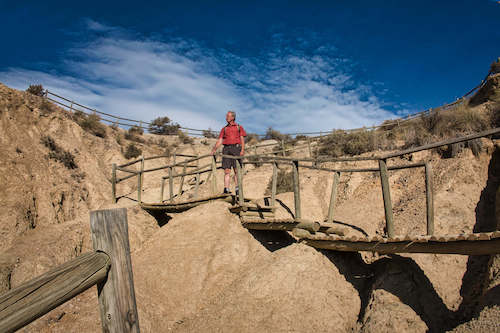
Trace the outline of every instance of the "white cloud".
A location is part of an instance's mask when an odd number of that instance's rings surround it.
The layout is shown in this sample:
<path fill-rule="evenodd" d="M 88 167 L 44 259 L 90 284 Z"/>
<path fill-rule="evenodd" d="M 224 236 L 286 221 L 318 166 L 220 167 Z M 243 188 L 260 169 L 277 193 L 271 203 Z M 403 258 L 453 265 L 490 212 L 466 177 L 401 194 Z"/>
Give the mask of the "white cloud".
<path fill-rule="evenodd" d="M 323 46 L 311 55 L 289 48 L 279 48 L 257 59 L 241 58 L 224 51 L 206 49 L 191 41 L 181 40 L 163 42 L 126 37 L 126 33 L 114 33 L 117 29 L 89 20 L 87 24 L 89 30 L 105 33 L 105 37 L 98 37 L 90 44 L 77 46 L 67 51 L 67 58 L 60 67 L 65 74 L 14 68 L 0 73 L 0 81 L 15 88 L 24 89 L 31 83 L 40 83 L 52 91 L 99 110 L 124 117 L 146 121 L 162 116 L 166 116 L 186 127 L 216 129 L 224 125 L 224 113 L 230 109 L 238 111 L 238 120 L 250 131 L 263 133 L 270 126 L 283 132 L 303 132 L 369 126 L 395 116 L 383 108 L 368 86 L 354 83 L 349 74 L 345 59 L 336 59 L 329 56 L 336 49 Z"/>

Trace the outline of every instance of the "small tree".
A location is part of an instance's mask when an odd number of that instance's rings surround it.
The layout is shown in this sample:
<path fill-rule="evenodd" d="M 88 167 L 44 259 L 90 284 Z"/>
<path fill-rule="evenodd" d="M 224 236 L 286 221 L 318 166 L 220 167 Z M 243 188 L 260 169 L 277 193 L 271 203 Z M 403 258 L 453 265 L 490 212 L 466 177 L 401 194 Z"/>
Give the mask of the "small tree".
<path fill-rule="evenodd" d="M 34 85 L 29 85 L 29 86 L 26 91 L 34 95 L 42 97 L 44 94 L 44 90 L 42 85 L 41 84 L 38 84 Z"/>
<path fill-rule="evenodd" d="M 163 135 L 177 135 L 180 128 L 180 125 L 176 123 L 171 123 L 171 120 L 167 117 L 159 117 L 155 119 L 154 119 L 150 125 L 149 127 L 149 131 L 154 134 Z"/>

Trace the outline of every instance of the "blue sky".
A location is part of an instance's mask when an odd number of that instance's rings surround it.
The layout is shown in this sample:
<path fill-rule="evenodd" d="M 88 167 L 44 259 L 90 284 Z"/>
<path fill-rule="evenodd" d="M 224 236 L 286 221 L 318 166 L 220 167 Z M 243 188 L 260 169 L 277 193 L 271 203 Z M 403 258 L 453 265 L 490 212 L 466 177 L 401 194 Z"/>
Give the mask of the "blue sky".
<path fill-rule="evenodd" d="M 261 2 L 211 1 L 172 2 L 82 1 L 68 5 L 68 1 L 0 1 L 0 20 L 2 27 L 0 61 L 0 82 L 23 90 L 31 83 L 40 83 L 49 89 L 105 112 L 147 121 L 160 116 L 167 116 L 185 126 L 199 128 L 218 128 L 224 124 L 224 114 L 229 108 L 237 111 L 239 121 L 250 131 L 262 133 L 270 126 L 284 132 L 329 130 L 374 125 L 384 120 L 450 102 L 478 84 L 487 73 L 490 63 L 500 56 L 500 3 L 490 0 L 460 1 L 270 1 Z"/>

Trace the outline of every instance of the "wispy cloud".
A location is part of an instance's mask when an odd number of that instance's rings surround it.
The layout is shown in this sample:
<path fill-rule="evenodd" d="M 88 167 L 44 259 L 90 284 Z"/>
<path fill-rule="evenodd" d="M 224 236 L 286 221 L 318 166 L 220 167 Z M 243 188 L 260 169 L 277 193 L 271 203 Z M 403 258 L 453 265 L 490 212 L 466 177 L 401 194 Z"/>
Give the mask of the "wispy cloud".
<path fill-rule="evenodd" d="M 284 132 L 330 130 L 334 128 L 349 128 L 376 124 L 395 115 L 384 108 L 369 86 L 355 82 L 350 75 L 350 62 L 345 59 L 334 57 L 335 51 L 334 47 L 316 46 L 306 38 L 298 38 L 294 48 L 279 34 L 274 36 L 274 47 L 256 58 L 240 57 L 223 50 L 211 50 L 193 41 L 178 39 L 167 42 L 136 37 L 122 29 L 111 27 L 89 20 L 86 25 L 89 32 L 99 32 L 90 43 L 75 46 L 66 52 L 66 58 L 52 70 L 47 71 L 13 68 L 0 73 L 0 81 L 15 88 L 24 89 L 31 83 L 41 83 L 48 89 L 90 106 L 109 113 L 147 121 L 165 115 L 184 126 L 200 128 L 217 128 L 223 125 L 225 112 L 230 109 L 237 111 L 239 121 L 251 131 L 263 133 L 270 126 Z"/>

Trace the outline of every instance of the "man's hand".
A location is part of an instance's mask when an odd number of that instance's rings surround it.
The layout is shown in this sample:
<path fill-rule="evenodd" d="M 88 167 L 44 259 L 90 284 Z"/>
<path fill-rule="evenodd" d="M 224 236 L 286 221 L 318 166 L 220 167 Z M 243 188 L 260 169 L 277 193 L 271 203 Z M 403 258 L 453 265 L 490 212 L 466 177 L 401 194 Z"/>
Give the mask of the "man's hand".
<path fill-rule="evenodd" d="M 244 156 L 244 150 L 241 150 L 240 155 L 240 156 Z"/>

